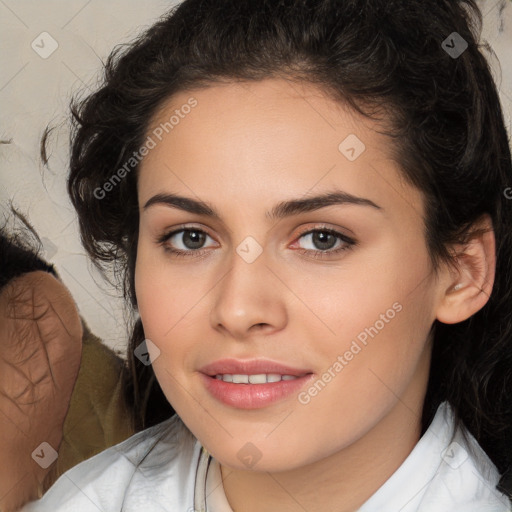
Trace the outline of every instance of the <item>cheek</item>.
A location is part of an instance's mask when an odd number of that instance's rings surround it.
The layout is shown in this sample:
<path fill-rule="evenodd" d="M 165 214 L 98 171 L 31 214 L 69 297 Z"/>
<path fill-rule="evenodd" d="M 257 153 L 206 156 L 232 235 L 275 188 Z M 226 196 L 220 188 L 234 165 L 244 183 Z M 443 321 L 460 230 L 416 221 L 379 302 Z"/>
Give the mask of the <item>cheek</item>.
<path fill-rule="evenodd" d="M 430 314 L 430 302 L 431 298 L 426 290 L 431 282 L 428 278 L 430 267 L 427 252 L 419 249 L 414 253 L 398 241 L 390 238 L 387 242 L 378 244 L 372 250 L 356 252 L 348 257 L 337 267 L 328 272 L 323 268 L 308 275 L 300 272 L 288 275 L 283 279 L 294 283 L 294 293 L 302 299 L 307 308 L 302 305 L 304 319 L 300 320 L 303 325 L 318 328 L 316 336 L 325 340 L 323 345 L 329 348 L 340 348 L 340 343 L 351 339 L 375 324 L 383 332 L 391 326 L 414 324 L 413 319 L 406 320 L 409 315 L 422 317 Z M 417 242 L 421 249 L 421 239 Z M 398 314 L 395 309 L 403 309 Z M 384 321 L 380 316 L 385 315 Z"/>
<path fill-rule="evenodd" d="M 139 313 L 143 324 L 145 337 L 152 341 L 160 349 L 160 357 L 154 363 L 155 374 L 160 367 L 173 368 L 173 373 L 178 372 L 185 365 L 189 365 L 187 356 L 190 352 L 192 340 L 199 339 L 193 332 L 198 329 L 197 316 L 204 318 L 204 313 L 200 299 L 207 291 L 200 286 L 200 280 L 196 279 L 185 272 L 183 267 L 177 264 L 172 265 L 165 261 L 165 255 L 159 253 L 160 250 L 143 243 L 139 247 L 135 269 L 135 288 Z"/>
<path fill-rule="evenodd" d="M 186 312 L 184 293 L 178 292 L 180 285 L 175 283 L 169 273 L 168 269 L 162 261 L 157 261 L 153 254 L 146 250 L 142 244 L 139 249 L 135 271 L 135 287 L 139 312 L 143 325 L 145 337 L 158 347 L 159 355 L 152 362 L 153 371 L 167 399 L 174 406 L 179 403 L 180 395 L 179 390 L 184 386 L 176 383 L 183 381 L 182 371 L 185 366 L 187 348 L 185 343 L 186 337 L 180 336 L 180 342 L 176 343 L 177 337 L 185 322 L 183 318 Z"/>
<path fill-rule="evenodd" d="M 304 280 L 297 294 L 302 294 L 312 312 L 317 313 L 301 321 L 304 330 L 309 331 L 305 338 L 321 340 L 315 347 L 315 353 L 321 355 L 322 362 L 328 369 L 341 355 L 347 361 L 342 372 L 351 384 L 366 390 L 371 389 L 372 384 L 383 386 L 369 370 L 373 369 L 378 375 L 390 375 L 397 386 L 415 365 L 422 353 L 434 316 L 434 281 L 430 275 L 430 261 L 426 252 L 418 249 L 415 253 L 407 250 L 396 242 L 386 247 L 380 246 L 378 253 L 371 254 L 342 270 L 332 279 L 324 280 L 322 286 Z"/>
<path fill-rule="evenodd" d="M 161 343 L 162 339 L 168 334 L 179 317 L 183 303 L 183 292 L 179 284 L 173 278 L 163 260 L 157 256 L 155 249 L 149 247 L 147 242 L 141 241 L 139 244 L 135 269 L 135 288 L 139 313 L 142 320 L 146 337 Z"/>

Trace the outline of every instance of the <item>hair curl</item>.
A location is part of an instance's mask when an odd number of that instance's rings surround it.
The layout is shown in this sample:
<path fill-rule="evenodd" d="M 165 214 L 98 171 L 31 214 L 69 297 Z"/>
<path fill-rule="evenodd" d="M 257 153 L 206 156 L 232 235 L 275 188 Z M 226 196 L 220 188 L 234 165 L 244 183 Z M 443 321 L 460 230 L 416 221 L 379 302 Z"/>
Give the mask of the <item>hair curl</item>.
<path fill-rule="evenodd" d="M 60 278 L 53 264 L 46 261 L 43 257 L 43 244 L 34 228 L 24 215 L 14 207 L 10 200 L 10 217 L 5 213 L 3 223 L 0 227 L 0 292 L 14 279 L 28 273 L 41 270 L 53 274 L 56 278 Z M 12 229 L 8 227 L 10 219 L 18 222 L 19 227 Z"/>
<path fill-rule="evenodd" d="M 491 49 L 479 41 L 483 19 L 475 0 L 279 0 L 185 0 L 125 47 L 117 46 L 106 61 L 102 87 L 86 98 L 72 103 L 73 124 L 68 192 L 78 214 L 81 237 L 85 249 L 100 270 L 117 269 L 123 279 L 123 293 L 136 311 L 134 278 L 138 233 L 137 168 L 127 176 L 101 201 L 94 194 L 142 145 L 151 120 L 161 105 L 175 93 L 227 81 L 285 77 L 315 84 L 328 94 L 365 115 L 382 121 L 405 179 L 422 191 L 426 203 L 425 235 L 434 270 L 441 261 L 452 261 L 449 246 L 469 240 L 473 224 L 487 213 L 492 220 L 496 238 L 497 267 L 493 291 L 486 305 L 469 319 L 451 326 L 434 321 L 431 371 L 422 417 L 424 433 L 441 401 L 447 400 L 454 409 L 457 423 L 466 425 L 503 475 L 512 465 L 512 232 L 512 203 L 503 193 L 512 183 L 511 153 L 498 93 L 482 48 Z M 133 408 L 136 429 L 146 428 L 175 413 L 161 391 L 151 366 L 145 367 L 133 355 L 134 348 L 145 338 L 140 318 L 135 323 L 127 354 L 132 377 L 126 383 L 127 397 Z M 468 43 L 468 48 L 456 59 L 447 54 L 440 43 L 455 31 Z M 499 489 L 512 495 L 509 473 L 502 478 Z"/>

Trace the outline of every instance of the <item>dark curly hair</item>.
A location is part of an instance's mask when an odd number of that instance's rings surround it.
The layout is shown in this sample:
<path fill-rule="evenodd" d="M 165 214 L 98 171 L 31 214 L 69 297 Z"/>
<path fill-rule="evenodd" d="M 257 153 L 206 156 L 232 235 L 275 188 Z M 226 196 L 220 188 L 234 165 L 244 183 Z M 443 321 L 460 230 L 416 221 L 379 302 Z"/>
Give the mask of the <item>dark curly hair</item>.
<path fill-rule="evenodd" d="M 43 244 L 36 231 L 24 214 L 17 210 L 11 199 L 10 204 L 10 215 L 1 211 L 4 218 L 0 228 L 0 292 L 14 279 L 28 273 L 40 270 L 50 273 L 60 279 L 54 265 L 46 261 L 43 257 Z M 8 226 L 10 219 L 18 222 L 19 227 L 11 230 Z"/>
<path fill-rule="evenodd" d="M 134 281 L 138 234 L 137 165 L 128 173 L 126 165 L 144 142 L 150 122 L 160 106 L 174 94 L 222 82 L 280 77 L 315 84 L 331 97 L 366 116 L 381 121 L 406 180 L 422 192 L 426 201 L 425 235 L 434 270 L 438 270 L 440 261 L 453 262 L 448 245 L 468 241 L 475 223 L 486 213 L 491 216 L 496 238 L 497 266 L 493 291 L 486 305 L 466 321 L 451 325 L 434 322 L 431 372 L 421 421 L 424 433 L 441 402 L 447 400 L 454 409 L 457 426 L 466 425 L 503 475 L 498 488 L 512 496 L 509 469 L 512 464 L 512 201 L 506 197 L 512 182 L 512 167 L 509 143 L 497 89 L 482 49 L 493 52 L 481 41 L 482 15 L 474 0 L 184 0 L 128 45 L 117 46 L 106 62 L 103 83 L 97 92 L 72 102 L 71 152 L 68 191 L 78 215 L 82 244 L 104 276 L 110 268 L 122 280 L 124 297 L 137 309 Z M 127 355 L 131 376 L 125 383 L 128 402 L 132 404 L 135 430 L 146 428 L 175 414 L 157 383 L 151 366 L 145 366 L 134 357 L 134 348 L 145 339 L 141 320 L 135 318 Z M 124 164 L 125 171 L 103 200 L 97 191 L 105 195 L 105 185 Z M 447 51 L 455 46 L 454 32 L 468 44 L 459 56 Z"/>

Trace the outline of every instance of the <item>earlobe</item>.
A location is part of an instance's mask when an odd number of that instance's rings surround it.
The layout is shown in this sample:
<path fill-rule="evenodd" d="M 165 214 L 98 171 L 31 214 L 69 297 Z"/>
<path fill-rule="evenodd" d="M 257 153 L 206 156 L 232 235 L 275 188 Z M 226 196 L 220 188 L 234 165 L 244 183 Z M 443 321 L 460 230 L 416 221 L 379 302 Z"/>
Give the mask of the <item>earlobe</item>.
<path fill-rule="evenodd" d="M 488 302 L 494 283 L 496 262 L 495 245 L 495 236 L 490 216 L 486 214 L 472 228 L 472 235 L 468 242 L 454 247 L 457 271 L 449 273 L 450 277 L 444 280 L 444 289 L 438 306 L 436 318 L 441 322 L 448 324 L 452 324 L 464 321 L 481 309 Z"/>

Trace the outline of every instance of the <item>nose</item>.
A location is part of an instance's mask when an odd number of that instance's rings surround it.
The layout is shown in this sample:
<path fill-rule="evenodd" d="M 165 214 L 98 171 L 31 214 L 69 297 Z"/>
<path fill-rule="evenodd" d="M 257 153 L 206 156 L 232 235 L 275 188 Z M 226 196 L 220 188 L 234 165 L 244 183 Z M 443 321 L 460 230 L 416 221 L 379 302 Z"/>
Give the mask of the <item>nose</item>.
<path fill-rule="evenodd" d="M 249 263 L 235 252 L 231 268 L 214 289 L 214 303 L 210 316 L 212 328 L 223 331 L 236 340 L 246 340 L 255 334 L 268 334 L 283 329 L 287 323 L 286 288 L 269 267 L 265 251 L 254 261 Z"/>

